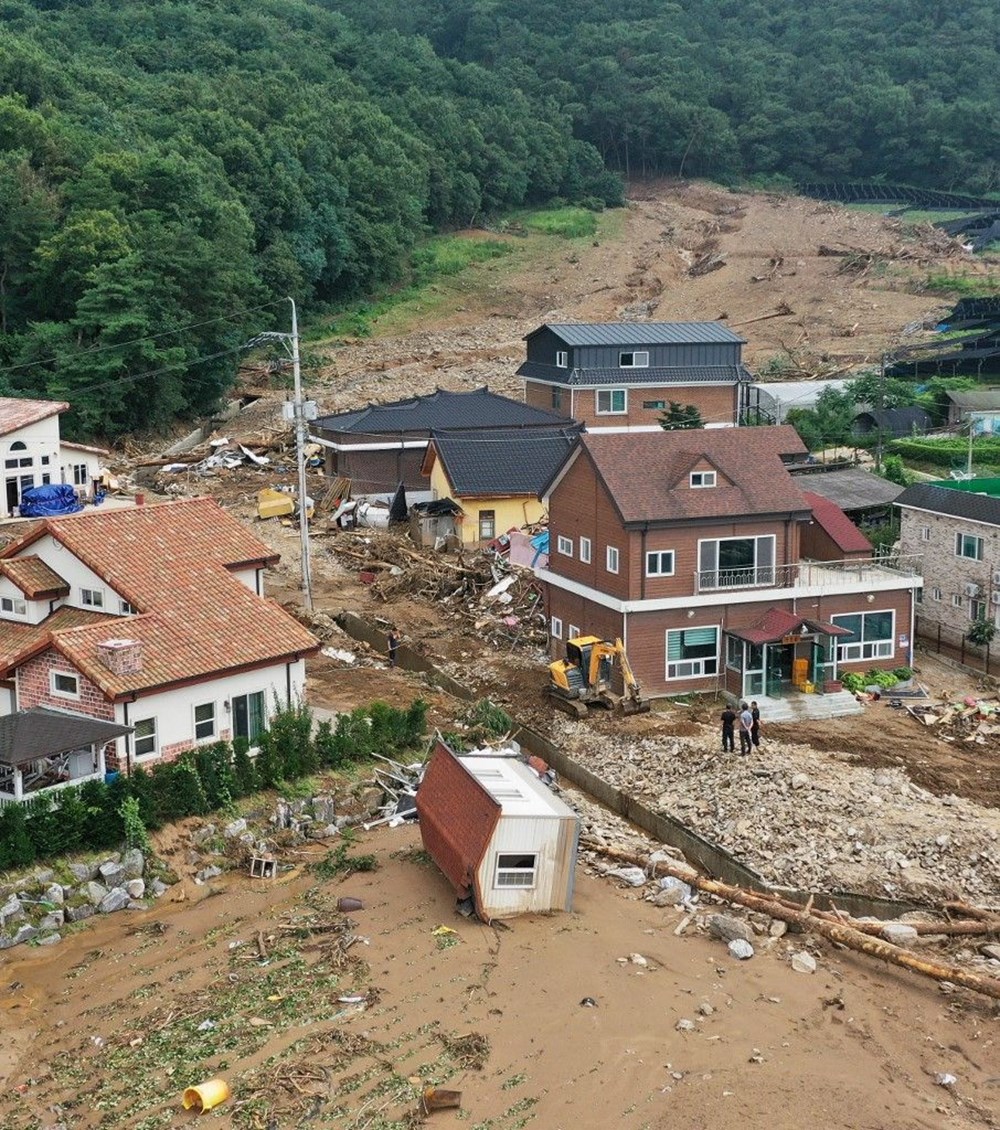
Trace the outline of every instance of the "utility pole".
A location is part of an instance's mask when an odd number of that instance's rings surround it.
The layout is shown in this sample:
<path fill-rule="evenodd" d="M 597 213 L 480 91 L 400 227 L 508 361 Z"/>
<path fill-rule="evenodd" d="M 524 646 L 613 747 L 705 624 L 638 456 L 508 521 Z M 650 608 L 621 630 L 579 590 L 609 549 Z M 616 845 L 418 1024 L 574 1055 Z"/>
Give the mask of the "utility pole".
<path fill-rule="evenodd" d="M 887 358 L 884 352 L 880 360 L 879 387 L 878 393 L 877 440 L 875 467 L 876 472 L 881 472 L 883 449 L 883 425 L 882 425 L 885 396 L 886 362 Z"/>
<path fill-rule="evenodd" d="M 295 299 L 288 297 L 291 307 L 291 344 L 294 385 L 294 418 L 296 443 L 298 478 L 299 519 L 301 542 L 301 557 L 302 589 L 305 606 L 310 612 L 313 608 L 311 577 L 305 451 L 307 428 L 302 392 L 299 341 Z"/>
<path fill-rule="evenodd" d="M 974 420 L 970 412 L 969 423 L 969 437 L 967 459 L 967 470 L 966 468 L 967 479 L 971 480 L 973 476 L 973 448 Z"/>

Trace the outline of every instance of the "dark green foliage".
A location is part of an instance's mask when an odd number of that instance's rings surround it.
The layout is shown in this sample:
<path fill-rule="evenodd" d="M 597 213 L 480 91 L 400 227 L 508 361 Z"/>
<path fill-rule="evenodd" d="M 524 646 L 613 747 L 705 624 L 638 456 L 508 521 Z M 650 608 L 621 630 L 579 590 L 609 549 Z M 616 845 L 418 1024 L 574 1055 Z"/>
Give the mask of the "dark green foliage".
<path fill-rule="evenodd" d="M 983 618 L 979 618 L 972 622 L 967 633 L 967 638 L 973 643 L 982 646 L 988 646 L 992 641 L 996 633 L 996 625 L 990 620 Z"/>
<path fill-rule="evenodd" d="M 660 416 L 660 425 L 665 431 L 694 429 L 703 427 L 703 422 L 698 408 L 693 405 L 683 405 L 678 402 L 670 401 L 668 409 Z"/>
<path fill-rule="evenodd" d="M 0 871 L 26 866 L 32 863 L 36 857 L 36 848 L 28 830 L 25 809 L 19 804 L 8 804 L 0 808 Z"/>
<path fill-rule="evenodd" d="M 922 463 L 949 469 L 960 469 L 965 467 L 968 458 L 969 442 L 967 437 L 940 436 L 936 437 L 910 437 L 893 440 L 888 446 L 890 451 L 899 455 L 908 462 Z M 977 470 L 983 467 L 1000 467 L 1000 437 L 985 435 L 975 437 L 973 441 L 973 462 Z"/>
<path fill-rule="evenodd" d="M 209 809 L 213 810 L 227 807 L 237 795 L 241 795 L 235 770 L 232 746 L 227 742 L 217 742 L 204 746 L 198 747 L 193 756 L 193 760 L 202 784 Z"/>
<path fill-rule="evenodd" d="M 847 444 L 852 441 L 853 422 L 856 409 L 853 398 L 848 391 L 841 392 L 832 387 L 827 387 L 818 396 L 815 409 L 789 409 L 785 421 L 795 427 L 803 442 L 811 452 L 829 447 Z"/>
<path fill-rule="evenodd" d="M 310 870 L 322 880 L 328 880 L 338 875 L 343 879 L 356 872 L 371 872 L 378 869 L 378 858 L 372 854 L 364 854 L 351 856 L 347 854 L 351 846 L 350 842 L 343 842 L 330 852 L 322 859 L 311 865 Z"/>
<path fill-rule="evenodd" d="M 896 454 L 889 454 L 883 461 L 881 475 L 888 481 L 904 487 L 909 486 L 914 480 L 913 475 L 907 471 L 900 456 Z"/>
<path fill-rule="evenodd" d="M 129 796 L 123 803 L 119 813 L 122 819 L 125 844 L 128 849 L 138 849 L 148 853 L 150 847 L 148 835 L 140 814 L 139 802 L 135 796 Z"/>
<path fill-rule="evenodd" d="M 260 787 L 257 773 L 254 762 L 249 756 L 247 739 L 238 738 L 233 741 L 233 766 L 236 783 L 236 790 L 233 796 L 246 796 L 252 794 Z"/>

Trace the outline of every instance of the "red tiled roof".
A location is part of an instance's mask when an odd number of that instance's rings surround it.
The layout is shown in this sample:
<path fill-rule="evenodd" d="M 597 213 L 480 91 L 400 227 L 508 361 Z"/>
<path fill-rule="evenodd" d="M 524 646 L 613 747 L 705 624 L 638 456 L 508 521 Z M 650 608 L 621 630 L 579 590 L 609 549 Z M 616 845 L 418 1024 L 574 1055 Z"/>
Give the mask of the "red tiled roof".
<path fill-rule="evenodd" d="M 28 555 L 14 560 L 0 561 L 0 574 L 5 576 L 30 600 L 67 595 L 70 590 L 69 584 L 37 556 Z"/>
<path fill-rule="evenodd" d="M 486 851 L 501 814 L 501 805 L 462 765 L 449 748 L 439 741 L 432 755 L 416 798 L 422 840 L 425 848 L 462 898 L 474 891 L 477 868 Z M 476 890 L 477 904 L 481 893 Z"/>
<path fill-rule="evenodd" d="M 7 620 L 0 621 L 0 678 L 6 677 L 16 666 L 30 656 L 50 646 L 54 632 L 83 625 L 96 625 L 118 620 L 119 618 L 86 610 L 65 606 L 58 609 L 38 625 L 18 623 Z M 102 631 L 107 632 L 107 626 Z"/>
<path fill-rule="evenodd" d="M 808 511 L 802 492 L 781 462 L 781 456 L 805 453 L 806 449 L 793 427 L 785 425 L 759 428 L 699 429 L 635 433 L 586 433 L 579 438 L 584 453 L 589 456 L 626 523 L 796 512 Z M 703 461 L 718 472 L 718 485 L 710 488 L 689 488 L 687 473 Z"/>
<path fill-rule="evenodd" d="M 828 499 L 809 491 L 803 491 L 803 496 L 812 508 L 814 518 L 842 552 L 871 552 L 873 547 L 870 542 L 840 507 Z"/>
<path fill-rule="evenodd" d="M 97 646 L 108 637 L 107 625 L 60 628 L 50 633 L 52 645 L 112 698 L 137 690 L 202 679 L 226 672 L 265 665 L 316 652 L 319 641 L 274 601 L 259 597 L 230 572 L 230 568 L 268 564 L 278 560 L 274 552 L 210 499 L 193 500 L 47 519 L 0 553 L 6 560 L 48 533 L 144 614 L 123 619 L 115 617 L 115 635 L 139 639 L 142 644 L 142 671 L 132 675 L 116 675 L 99 660 Z M 52 627 L 52 617 L 42 627 Z"/>
<path fill-rule="evenodd" d="M 68 410 L 70 406 L 67 402 L 0 397 L 0 436 L 9 434 L 48 417 Z"/>
<path fill-rule="evenodd" d="M 781 640 L 784 636 L 798 634 L 803 626 L 807 631 L 836 636 L 850 634 L 849 630 L 827 622 L 806 618 L 799 614 L 779 608 L 770 608 L 747 629 L 726 629 L 730 634 L 755 644 L 773 643 Z"/>

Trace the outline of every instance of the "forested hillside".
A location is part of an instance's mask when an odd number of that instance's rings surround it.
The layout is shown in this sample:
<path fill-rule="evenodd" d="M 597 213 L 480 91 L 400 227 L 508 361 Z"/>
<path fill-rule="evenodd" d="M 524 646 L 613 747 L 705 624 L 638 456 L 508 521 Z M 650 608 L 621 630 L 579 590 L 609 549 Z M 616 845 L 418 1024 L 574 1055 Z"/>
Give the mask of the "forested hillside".
<path fill-rule="evenodd" d="M 241 341 L 287 311 L 269 305 L 292 293 L 307 310 L 383 288 L 399 277 L 413 243 L 430 230 L 470 224 L 507 209 L 556 197 L 614 204 L 621 196 L 618 174 L 669 173 L 731 180 L 773 174 L 814 180 L 876 177 L 975 192 L 994 191 L 1000 176 L 1000 116 L 996 88 L 1000 8 L 984 0 L 948 7 L 926 0 L 771 0 L 769 4 L 722 0 L 279 0 L 0 0 L 0 390 L 72 400 L 71 432 L 113 436 L 207 408 L 232 378 Z"/>

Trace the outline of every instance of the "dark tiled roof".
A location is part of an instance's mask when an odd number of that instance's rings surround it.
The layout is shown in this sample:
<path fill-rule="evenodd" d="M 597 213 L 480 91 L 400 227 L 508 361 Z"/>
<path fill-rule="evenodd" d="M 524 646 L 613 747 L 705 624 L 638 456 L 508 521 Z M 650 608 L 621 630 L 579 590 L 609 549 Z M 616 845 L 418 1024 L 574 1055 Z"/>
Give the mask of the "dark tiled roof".
<path fill-rule="evenodd" d="M 687 385 L 698 383 L 735 383 L 752 380 L 751 375 L 744 365 L 634 368 L 563 368 L 538 362 L 526 361 L 517 369 L 517 375 L 573 386 L 613 385 L 618 387 L 639 385 L 646 386 Z"/>
<path fill-rule="evenodd" d="M 856 420 L 868 419 L 873 429 L 881 428 L 895 436 L 905 436 L 917 432 L 925 432 L 931 427 L 931 417 L 925 410 L 915 405 L 888 409 L 874 409 L 857 414 Z"/>
<path fill-rule="evenodd" d="M 1000 498 L 950 488 L 931 483 L 918 483 L 906 488 L 894 501 L 897 506 L 915 508 L 989 524 L 1000 525 Z"/>
<path fill-rule="evenodd" d="M 841 550 L 846 553 L 871 552 L 872 545 L 862 532 L 858 529 L 840 507 L 828 499 L 810 491 L 803 491 L 803 496 L 812 508 L 814 519 Z"/>
<path fill-rule="evenodd" d="M 736 519 L 751 515 L 795 512 L 805 514 L 810 510 L 797 484 L 782 463 L 782 455 L 804 454 L 806 450 L 794 428 L 787 425 L 756 428 L 703 429 L 633 433 L 590 433 L 579 436 L 583 455 L 589 456 L 626 523 L 673 521 L 731 516 Z M 720 474 L 718 487 L 690 489 L 686 474 L 704 459 Z"/>
<path fill-rule="evenodd" d="M 373 404 L 361 410 L 321 417 L 315 421 L 313 427 L 324 431 L 374 436 L 408 434 L 429 435 L 431 431 L 474 428 L 567 426 L 572 423 L 567 417 L 528 405 L 483 388 L 467 392 L 454 392 L 439 390 L 431 394 L 381 405 Z"/>
<path fill-rule="evenodd" d="M 611 323 L 546 324 L 526 335 L 526 340 L 546 328 L 570 346 L 597 346 L 724 343 L 744 343 L 744 340 L 721 322 L 617 322 Z"/>
<path fill-rule="evenodd" d="M 509 430 L 502 429 L 459 433 L 435 434 L 432 438 L 433 450 L 441 462 L 457 497 L 484 496 L 527 495 L 537 497 L 571 449 L 580 431 L 580 427 L 555 429 Z"/>
<path fill-rule="evenodd" d="M 438 742 L 429 762 L 416 799 L 422 841 L 426 850 L 462 898 L 474 892 L 476 871 L 489 844 L 502 812 L 501 805 L 460 763 L 443 743 Z"/>
<path fill-rule="evenodd" d="M 21 765 L 39 758 L 63 753 L 97 744 L 102 745 L 122 735 L 132 732 L 132 727 L 100 720 L 87 716 L 40 707 L 0 717 L 0 764 Z"/>
<path fill-rule="evenodd" d="M 904 488 L 860 467 L 834 471 L 796 474 L 795 478 L 801 489 L 810 491 L 829 500 L 845 511 L 861 509 L 890 504 L 901 494 Z"/>

